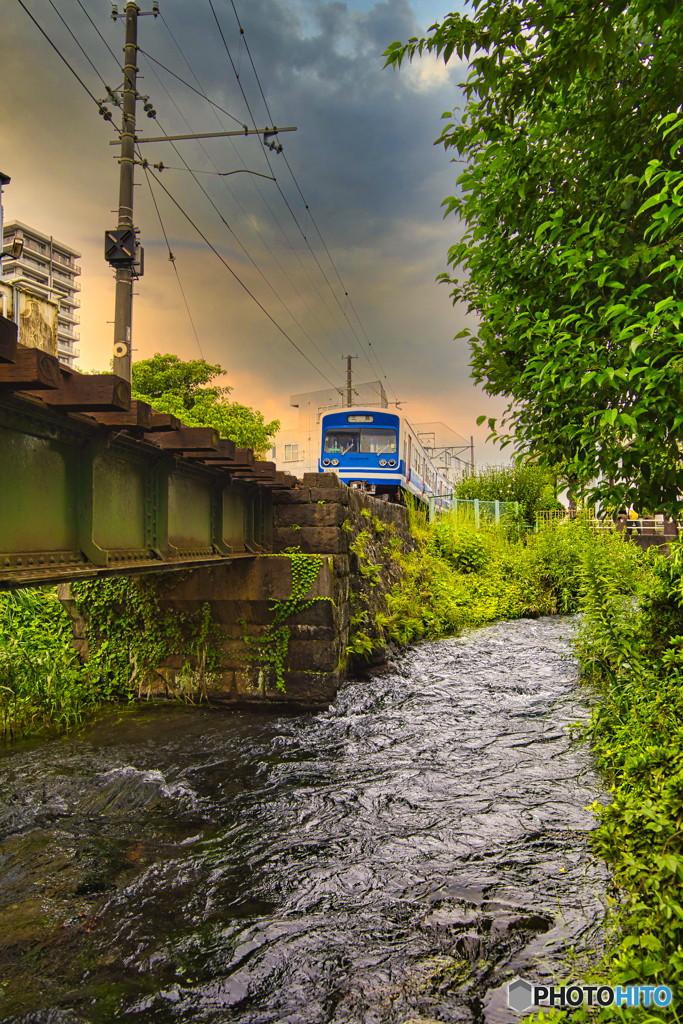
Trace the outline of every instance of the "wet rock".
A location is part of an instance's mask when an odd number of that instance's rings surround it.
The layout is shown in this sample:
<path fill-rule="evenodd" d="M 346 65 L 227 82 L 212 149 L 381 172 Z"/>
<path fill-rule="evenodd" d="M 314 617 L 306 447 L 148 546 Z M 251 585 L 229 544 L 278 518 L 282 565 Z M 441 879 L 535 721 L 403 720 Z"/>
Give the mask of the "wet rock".
<path fill-rule="evenodd" d="M 509 915 L 498 917 L 492 922 L 489 934 L 490 941 L 494 943 L 510 937 L 511 933 L 522 931 L 531 931 L 537 933 L 547 933 L 552 925 L 552 920 L 538 914 L 529 914 L 527 915 Z"/>
<path fill-rule="evenodd" d="M 466 958 L 473 961 L 477 960 L 483 954 L 484 944 L 482 937 L 475 933 L 469 932 L 459 938 L 454 947 L 457 953 Z"/>
<path fill-rule="evenodd" d="M 475 911 L 462 908 L 451 909 L 449 908 L 441 908 L 434 911 L 422 921 L 420 927 L 424 929 L 428 929 L 447 930 L 454 931 L 466 928 L 473 924 L 477 921 L 478 916 Z"/>

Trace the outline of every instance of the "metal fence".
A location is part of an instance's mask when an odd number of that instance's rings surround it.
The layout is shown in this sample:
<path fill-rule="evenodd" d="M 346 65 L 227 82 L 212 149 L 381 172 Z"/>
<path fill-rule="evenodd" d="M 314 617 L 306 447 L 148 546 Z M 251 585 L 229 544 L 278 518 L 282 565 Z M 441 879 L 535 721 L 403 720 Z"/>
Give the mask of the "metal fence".
<path fill-rule="evenodd" d="M 452 513 L 460 513 L 472 520 L 478 530 L 483 523 L 492 523 L 499 524 L 508 516 L 517 514 L 518 502 L 488 501 L 480 499 L 463 499 L 455 497 L 451 494 L 429 498 L 429 522 L 433 523 L 438 516 L 446 515 Z M 453 498 L 450 507 L 436 504 L 443 498 Z"/>
<path fill-rule="evenodd" d="M 545 526 L 549 526 L 555 523 L 561 523 L 579 518 L 595 531 L 619 532 L 625 529 L 630 533 L 646 535 L 664 534 L 665 522 L 665 515 L 644 516 L 637 519 L 630 519 L 623 515 L 618 516 L 616 521 L 610 518 L 600 518 L 582 511 L 571 513 L 567 510 L 536 512 L 536 532 Z"/>

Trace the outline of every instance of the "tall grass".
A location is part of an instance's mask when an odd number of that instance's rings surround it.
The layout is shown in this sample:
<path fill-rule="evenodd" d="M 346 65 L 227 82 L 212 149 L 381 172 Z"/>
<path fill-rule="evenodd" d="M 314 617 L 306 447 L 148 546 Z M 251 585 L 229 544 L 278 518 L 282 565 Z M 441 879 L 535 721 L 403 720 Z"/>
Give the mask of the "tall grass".
<path fill-rule="evenodd" d="M 673 1004 L 666 1010 L 629 1010 L 629 1020 L 681 1020 L 683 982 L 683 544 L 672 544 L 672 557 L 651 556 L 636 603 L 624 601 L 608 560 L 600 549 L 591 551 L 584 570 L 583 626 L 576 645 L 584 677 L 598 695 L 592 716 L 591 735 L 598 762 L 608 781 L 612 801 L 593 805 L 599 824 L 592 837 L 593 850 L 610 864 L 622 894 L 611 920 L 613 932 L 610 953 L 600 971 L 614 983 L 669 984 L 674 990 Z"/>
<path fill-rule="evenodd" d="M 67 728 L 79 722 L 85 713 L 97 706 L 104 699 L 101 690 L 80 663 L 72 643 L 72 625 L 53 589 L 32 589 L 0 593 L 0 734 L 7 739 L 51 728 Z"/>
<path fill-rule="evenodd" d="M 422 512 L 411 508 L 411 529 L 418 542 L 418 549 L 402 558 L 404 576 L 387 597 L 389 614 L 378 621 L 387 635 L 402 642 L 455 634 L 466 628 L 504 619 L 575 612 L 579 607 L 585 584 L 585 568 L 590 551 L 601 550 L 612 577 L 624 595 L 634 593 L 643 574 L 643 554 L 617 534 L 596 534 L 583 519 L 549 524 L 538 533 L 520 536 L 514 527 L 483 522 L 478 530 L 471 516 L 461 510 L 450 513 L 431 526 Z"/>

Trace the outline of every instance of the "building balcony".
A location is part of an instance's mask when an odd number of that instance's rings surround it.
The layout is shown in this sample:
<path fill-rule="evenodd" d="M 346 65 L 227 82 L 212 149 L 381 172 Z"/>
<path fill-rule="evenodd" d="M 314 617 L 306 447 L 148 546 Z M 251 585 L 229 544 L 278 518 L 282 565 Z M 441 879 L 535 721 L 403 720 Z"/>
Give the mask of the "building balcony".
<path fill-rule="evenodd" d="M 49 274 L 46 266 L 37 261 L 22 255 L 21 257 L 3 261 L 3 276 L 18 275 L 26 274 L 30 280 L 39 277 L 40 283 L 48 284 L 49 280 Z"/>
<path fill-rule="evenodd" d="M 67 321 L 70 325 L 76 324 L 80 324 L 80 317 L 73 313 L 71 309 L 64 308 L 60 308 L 59 313 L 59 319 Z"/>
<path fill-rule="evenodd" d="M 80 340 L 80 334 L 69 327 L 63 326 L 62 324 L 58 324 L 58 338 L 64 338 L 68 342 L 71 340 Z"/>
<path fill-rule="evenodd" d="M 66 343 L 58 339 L 58 343 L 57 347 L 59 355 L 64 355 L 75 358 L 80 354 L 80 350 L 75 348 L 73 345 Z"/>
<path fill-rule="evenodd" d="M 77 281 L 70 279 L 65 279 L 62 277 L 53 274 L 53 287 L 60 289 L 67 289 L 70 291 L 81 291 L 81 285 Z"/>

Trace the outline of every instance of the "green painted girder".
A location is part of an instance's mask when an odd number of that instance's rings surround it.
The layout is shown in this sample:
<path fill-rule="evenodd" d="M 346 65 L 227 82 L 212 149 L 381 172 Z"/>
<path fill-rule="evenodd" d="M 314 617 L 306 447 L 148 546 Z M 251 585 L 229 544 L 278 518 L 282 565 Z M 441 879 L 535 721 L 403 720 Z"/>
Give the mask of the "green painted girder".
<path fill-rule="evenodd" d="M 164 452 L 153 444 L 99 425 L 88 415 L 61 413 L 24 399 L 9 397 L 0 399 L 0 589 L 139 572 L 158 572 L 214 563 L 229 563 L 232 558 L 249 556 L 272 548 L 272 501 L 269 489 L 182 457 Z"/>

